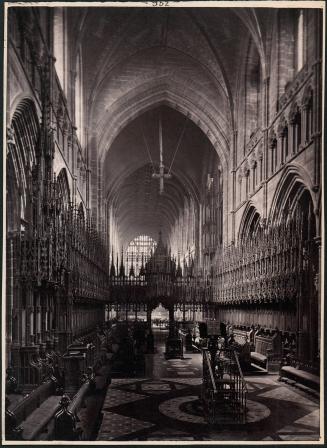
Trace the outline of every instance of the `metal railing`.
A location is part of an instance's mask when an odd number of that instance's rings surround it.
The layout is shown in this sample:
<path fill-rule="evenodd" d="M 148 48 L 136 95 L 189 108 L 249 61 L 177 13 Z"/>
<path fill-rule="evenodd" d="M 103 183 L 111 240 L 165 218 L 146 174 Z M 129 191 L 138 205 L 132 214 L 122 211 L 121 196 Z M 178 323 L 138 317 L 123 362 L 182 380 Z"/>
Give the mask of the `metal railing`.
<path fill-rule="evenodd" d="M 234 350 L 226 349 L 211 349 L 205 348 L 203 351 L 203 372 L 202 399 L 205 417 L 210 424 L 215 424 L 232 422 L 245 423 L 246 419 L 247 388 L 237 355 Z"/>

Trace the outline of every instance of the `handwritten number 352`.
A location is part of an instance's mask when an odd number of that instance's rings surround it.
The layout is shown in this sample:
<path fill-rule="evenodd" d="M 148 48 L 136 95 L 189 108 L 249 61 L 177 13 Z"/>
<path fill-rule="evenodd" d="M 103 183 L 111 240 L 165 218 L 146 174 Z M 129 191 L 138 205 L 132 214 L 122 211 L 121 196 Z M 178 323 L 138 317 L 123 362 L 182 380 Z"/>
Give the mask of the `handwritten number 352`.
<path fill-rule="evenodd" d="M 152 4 L 154 6 L 168 6 L 168 3 L 170 2 L 166 1 L 153 1 Z"/>

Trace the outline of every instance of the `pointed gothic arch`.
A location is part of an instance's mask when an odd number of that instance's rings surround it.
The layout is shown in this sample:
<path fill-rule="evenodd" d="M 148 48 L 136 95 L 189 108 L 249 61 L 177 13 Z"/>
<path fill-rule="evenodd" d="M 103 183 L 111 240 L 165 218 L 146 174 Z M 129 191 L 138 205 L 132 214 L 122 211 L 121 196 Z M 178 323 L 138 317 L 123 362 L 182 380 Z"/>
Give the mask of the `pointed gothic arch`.
<path fill-rule="evenodd" d="M 240 224 L 239 228 L 238 239 L 239 242 L 245 241 L 249 238 L 254 238 L 260 228 L 260 223 L 261 219 L 260 214 L 254 205 L 250 201 L 246 207 L 243 214 Z"/>
<path fill-rule="evenodd" d="M 12 121 L 7 129 L 7 157 L 6 166 L 7 186 L 11 186 L 7 190 L 7 230 L 20 231 L 20 220 L 30 221 L 32 211 L 30 205 L 31 196 L 33 192 L 32 177 L 33 170 L 36 168 L 38 152 L 38 148 L 40 127 L 37 113 L 35 105 L 32 100 L 26 98 L 19 103 L 13 115 Z"/>
<path fill-rule="evenodd" d="M 286 165 L 283 173 L 276 189 L 272 202 L 269 215 L 270 223 L 277 224 L 283 219 L 283 214 L 287 211 L 291 214 L 293 213 L 297 204 L 303 194 L 307 191 L 307 199 L 312 202 L 312 209 L 314 210 L 318 209 L 318 204 L 317 199 L 313 193 L 313 183 L 307 171 L 301 166 L 293 163 L 293 164 Z"/>
<path fill-rule="evenodd" d="M 71 199 L 71 195 L 70 190 L 67 173 L 67 170 L 64 168 L 62 168 L 57 177 L 57 181 L 58 191 L 61 203 L 64 209 L 66 209 L 70 203 Z"/>

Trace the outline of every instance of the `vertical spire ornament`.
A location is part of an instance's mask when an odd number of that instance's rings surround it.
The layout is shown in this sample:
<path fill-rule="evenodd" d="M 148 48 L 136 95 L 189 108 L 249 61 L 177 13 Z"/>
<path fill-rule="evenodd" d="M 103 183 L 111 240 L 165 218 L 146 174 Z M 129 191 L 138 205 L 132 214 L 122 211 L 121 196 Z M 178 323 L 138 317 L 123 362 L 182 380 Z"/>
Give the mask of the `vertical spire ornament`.
<path fill-rule="evenodd" d="M 121 277 L 125 277 L 125 268 L 123 260 L 123 249 L 122 247 L 121 254 L 121 260 L 119 272 L 119 276 Z"/>
<path fill-rule="evenodd" d="M 114 262 L 114 258 L 113 247 L 112 249 L 111 263 L 110 272 L 110 277 L 114 277 L 116 276 L 116 272 Z"/>
<path fill-rule="evenodd" d="M 159 179 L 159 191 L 160 195 L 163 194 L 164 190 L 164 179 L 168 179 L 172 177 L 170 173 L 165 173 L 165 167 L 163 161 L 163 145 L 162 128 L 162 124 L 161 115 L 160 113 L 159 122 L 159 172 L 157 173 L 153 173 L 151 178 L 155 178 Z"/>

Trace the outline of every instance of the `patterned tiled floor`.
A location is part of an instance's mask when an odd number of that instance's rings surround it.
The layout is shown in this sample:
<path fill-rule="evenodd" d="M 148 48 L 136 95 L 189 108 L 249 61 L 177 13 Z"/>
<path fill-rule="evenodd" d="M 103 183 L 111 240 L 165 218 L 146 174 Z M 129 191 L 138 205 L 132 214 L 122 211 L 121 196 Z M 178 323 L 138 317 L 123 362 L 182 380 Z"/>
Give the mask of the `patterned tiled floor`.
<path fill-rule="evenodd" d="M 137 401 L 144 399 L 147 396 L 144 396 L 130 392 L 122 390 L 114 389 L 112 389 L 106 396 L 103 407 L 104 410 L 120 405 Z"/>
<path fill-rule="evenodd" d="M 202 362 L 200 354 L 186 354 L 183 360 L 165 360 L 164 355 L 164 345 L 157 345 L 157 354 L 148 356 L 145 378 L 114 379 L 108 390 L 103 409 L 103 420 L 96 440 L 137 441 L 270 441 L 276 442 L 295 441 L 319 441 L 319 404 L 316 398 L 310 396 L 306 393 L 277 381 L 277 375 L 246 376 L 248 392 L 248 412 L 246 425 L 221 425 L 216 427 L 208 425 L 200 411 L 194 411 L 192 402 L 198 402 L 202 380 Z"/>
<path fill-rule="evenodd" d="M 152 423 L 121 415 L 109 412 L 104 412 L 101 428 L 101 432 L 98 436 L 97 440 L 101 441 L 108 440 L 113 440 L 122 437 L 126 435 L 130 435 L 134 433 L 154 426 Z"/>

